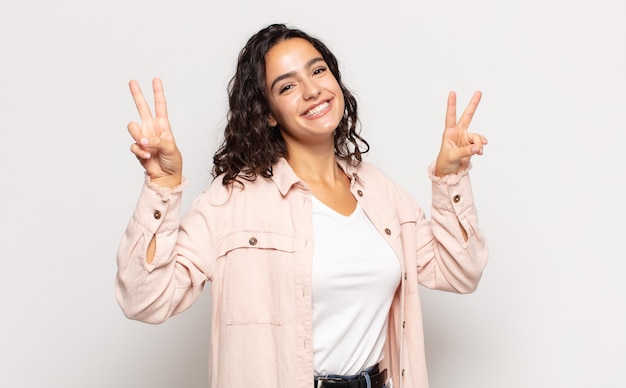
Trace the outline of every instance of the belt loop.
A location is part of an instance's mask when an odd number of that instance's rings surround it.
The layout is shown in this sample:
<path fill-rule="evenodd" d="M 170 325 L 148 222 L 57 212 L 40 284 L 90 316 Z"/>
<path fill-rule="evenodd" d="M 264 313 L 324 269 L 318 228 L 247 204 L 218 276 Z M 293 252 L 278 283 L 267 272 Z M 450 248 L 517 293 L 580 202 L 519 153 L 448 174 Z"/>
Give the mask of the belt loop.
<path fill-rule="evenodd" d="M 371 381 L 370 377 L 369 372 L 362 372 L 362 376 L 364 376 L 366 383 L 366 388 L 371 388 Z"/>

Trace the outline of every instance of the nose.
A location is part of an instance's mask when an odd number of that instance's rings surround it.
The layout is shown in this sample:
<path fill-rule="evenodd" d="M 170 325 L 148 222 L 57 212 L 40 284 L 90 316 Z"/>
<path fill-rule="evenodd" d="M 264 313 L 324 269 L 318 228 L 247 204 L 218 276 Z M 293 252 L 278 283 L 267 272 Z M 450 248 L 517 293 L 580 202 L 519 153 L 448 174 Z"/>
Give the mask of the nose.
<path fill-rule="evenodd" d="M 306 100 L 314 99 L 318 97 L 321 93 L 321 89 L 317 83 L 312 79 L 307 79 L 303 84 L 303 98 Z"/>

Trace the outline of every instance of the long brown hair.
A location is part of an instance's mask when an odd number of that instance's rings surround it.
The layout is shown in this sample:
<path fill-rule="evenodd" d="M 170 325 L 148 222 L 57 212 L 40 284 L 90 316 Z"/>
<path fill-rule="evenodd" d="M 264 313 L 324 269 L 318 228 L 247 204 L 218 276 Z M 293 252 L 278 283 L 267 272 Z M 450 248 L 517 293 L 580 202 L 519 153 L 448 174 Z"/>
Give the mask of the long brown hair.
<path fill-rule="evenodd" d="M 272 24 L 262 29 L 250 38 L 239 54 L 236 71 L 228 86 L 229 98 L 229 109 L 223 142 L 213 157 L 214 166 L 211 173 L 215 177 L 222 175 L 222 183 L 226 185 L 241 178 L 250 181 L 255 180 L 259 175 L 268 178 L 272 176 L 272 165 L 287 154 L 286 146 L 278 127 L 269 127 L 268 118 L 271 112 L 265 90 L 265 55 L 273 46 L 282 41 L 293 38 L 301 38 L 310 42 L 321 55 L 336 79 L 343 93 L 345 104 L 343 117 L 335 131 L 334 142 L 337 157 L 356 165 L 362 161 L 362 154 L 368 152 L 370 146 L 359 134 L 357 129 L 358 121 L 356 100 L 350 91 L 343 85 L 336 57 L 332 53 L 321 41 L 297 29 L 289 28 L 283 24 Z"/>

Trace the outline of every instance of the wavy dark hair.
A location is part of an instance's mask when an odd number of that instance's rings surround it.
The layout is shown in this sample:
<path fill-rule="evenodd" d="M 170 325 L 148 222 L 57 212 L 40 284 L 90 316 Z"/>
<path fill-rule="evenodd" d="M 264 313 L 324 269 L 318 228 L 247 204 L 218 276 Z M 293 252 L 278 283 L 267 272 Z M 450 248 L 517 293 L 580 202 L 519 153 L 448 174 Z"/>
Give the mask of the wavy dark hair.
<path fill-rule="evenodd" d="M 239 54 L 236 71 L 228 86 L 229 100 L 229 109 L 223 142 L 213 157 L 214 166 L 211 173 L 215 178 L 222 175 L 222 183 L 226 185 L 233 182 L 239 182 L 238 177 L 253 182 L 259 175 L 268 178 L 272 176 L 272 165 L 287 154 L 286 145 L 278 127 L 269 127 L 268 118 L 271 113 L 265 89 L 265 54 L 276 44 L 292 38 L 301 38 L 309 41 L 320 54 L 336 79 L 343 93 L 345 104 L 343 117 L 335 131 L 334 138 L 335 152 L 338 158 L 356 165 L 362 161 L 362 154 L 369 152 L 369 145 L 358 133 L 357 101 L 342 82 L 337 60 L 331 51 L 319 40 L 298 29 L 290 28 L 283 24 L 272 24 L 262 29 L 250 38 Z"/>

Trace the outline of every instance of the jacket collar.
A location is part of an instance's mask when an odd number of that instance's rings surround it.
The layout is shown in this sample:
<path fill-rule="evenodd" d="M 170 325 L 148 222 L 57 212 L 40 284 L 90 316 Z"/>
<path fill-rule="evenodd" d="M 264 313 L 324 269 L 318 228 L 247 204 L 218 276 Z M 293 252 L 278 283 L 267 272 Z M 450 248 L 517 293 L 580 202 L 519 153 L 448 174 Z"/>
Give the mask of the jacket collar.
<path fill-rule="evenodd" d="M 292 186 L 299 183 L 304 185 L 304 183 L 295 173 L 291 167 L 287 162 L 285 158 L 280 158 L 272 167 L 272 175 L 271 180 L 275 183 L 279 190 L 282 196 L 286 196 L 286 195 Z"/>
<path fill-rule="evenodd" d="M 347 161 L 337 158 L 336 160 L 341 169 L 351 178 L 351 180 L 358 178 L 358 166 L 353 165 Z"/>
<path fill-rule="evenodd" d="M 296 174 L 288 163 L 285 158 L 280 158 L 272 167 L 272 176 L 271 178 L 278 188 L 282 196 L 286 196 L 292 186 L 299 184 L 308 189 L 306 185 Z M 356 180 L 360 180 L 358 176 L 358 166 L 354 166 L 346 161 L 338 158 L 336 159 L 338 166 L 349 176 L 353 185 Z"/>

